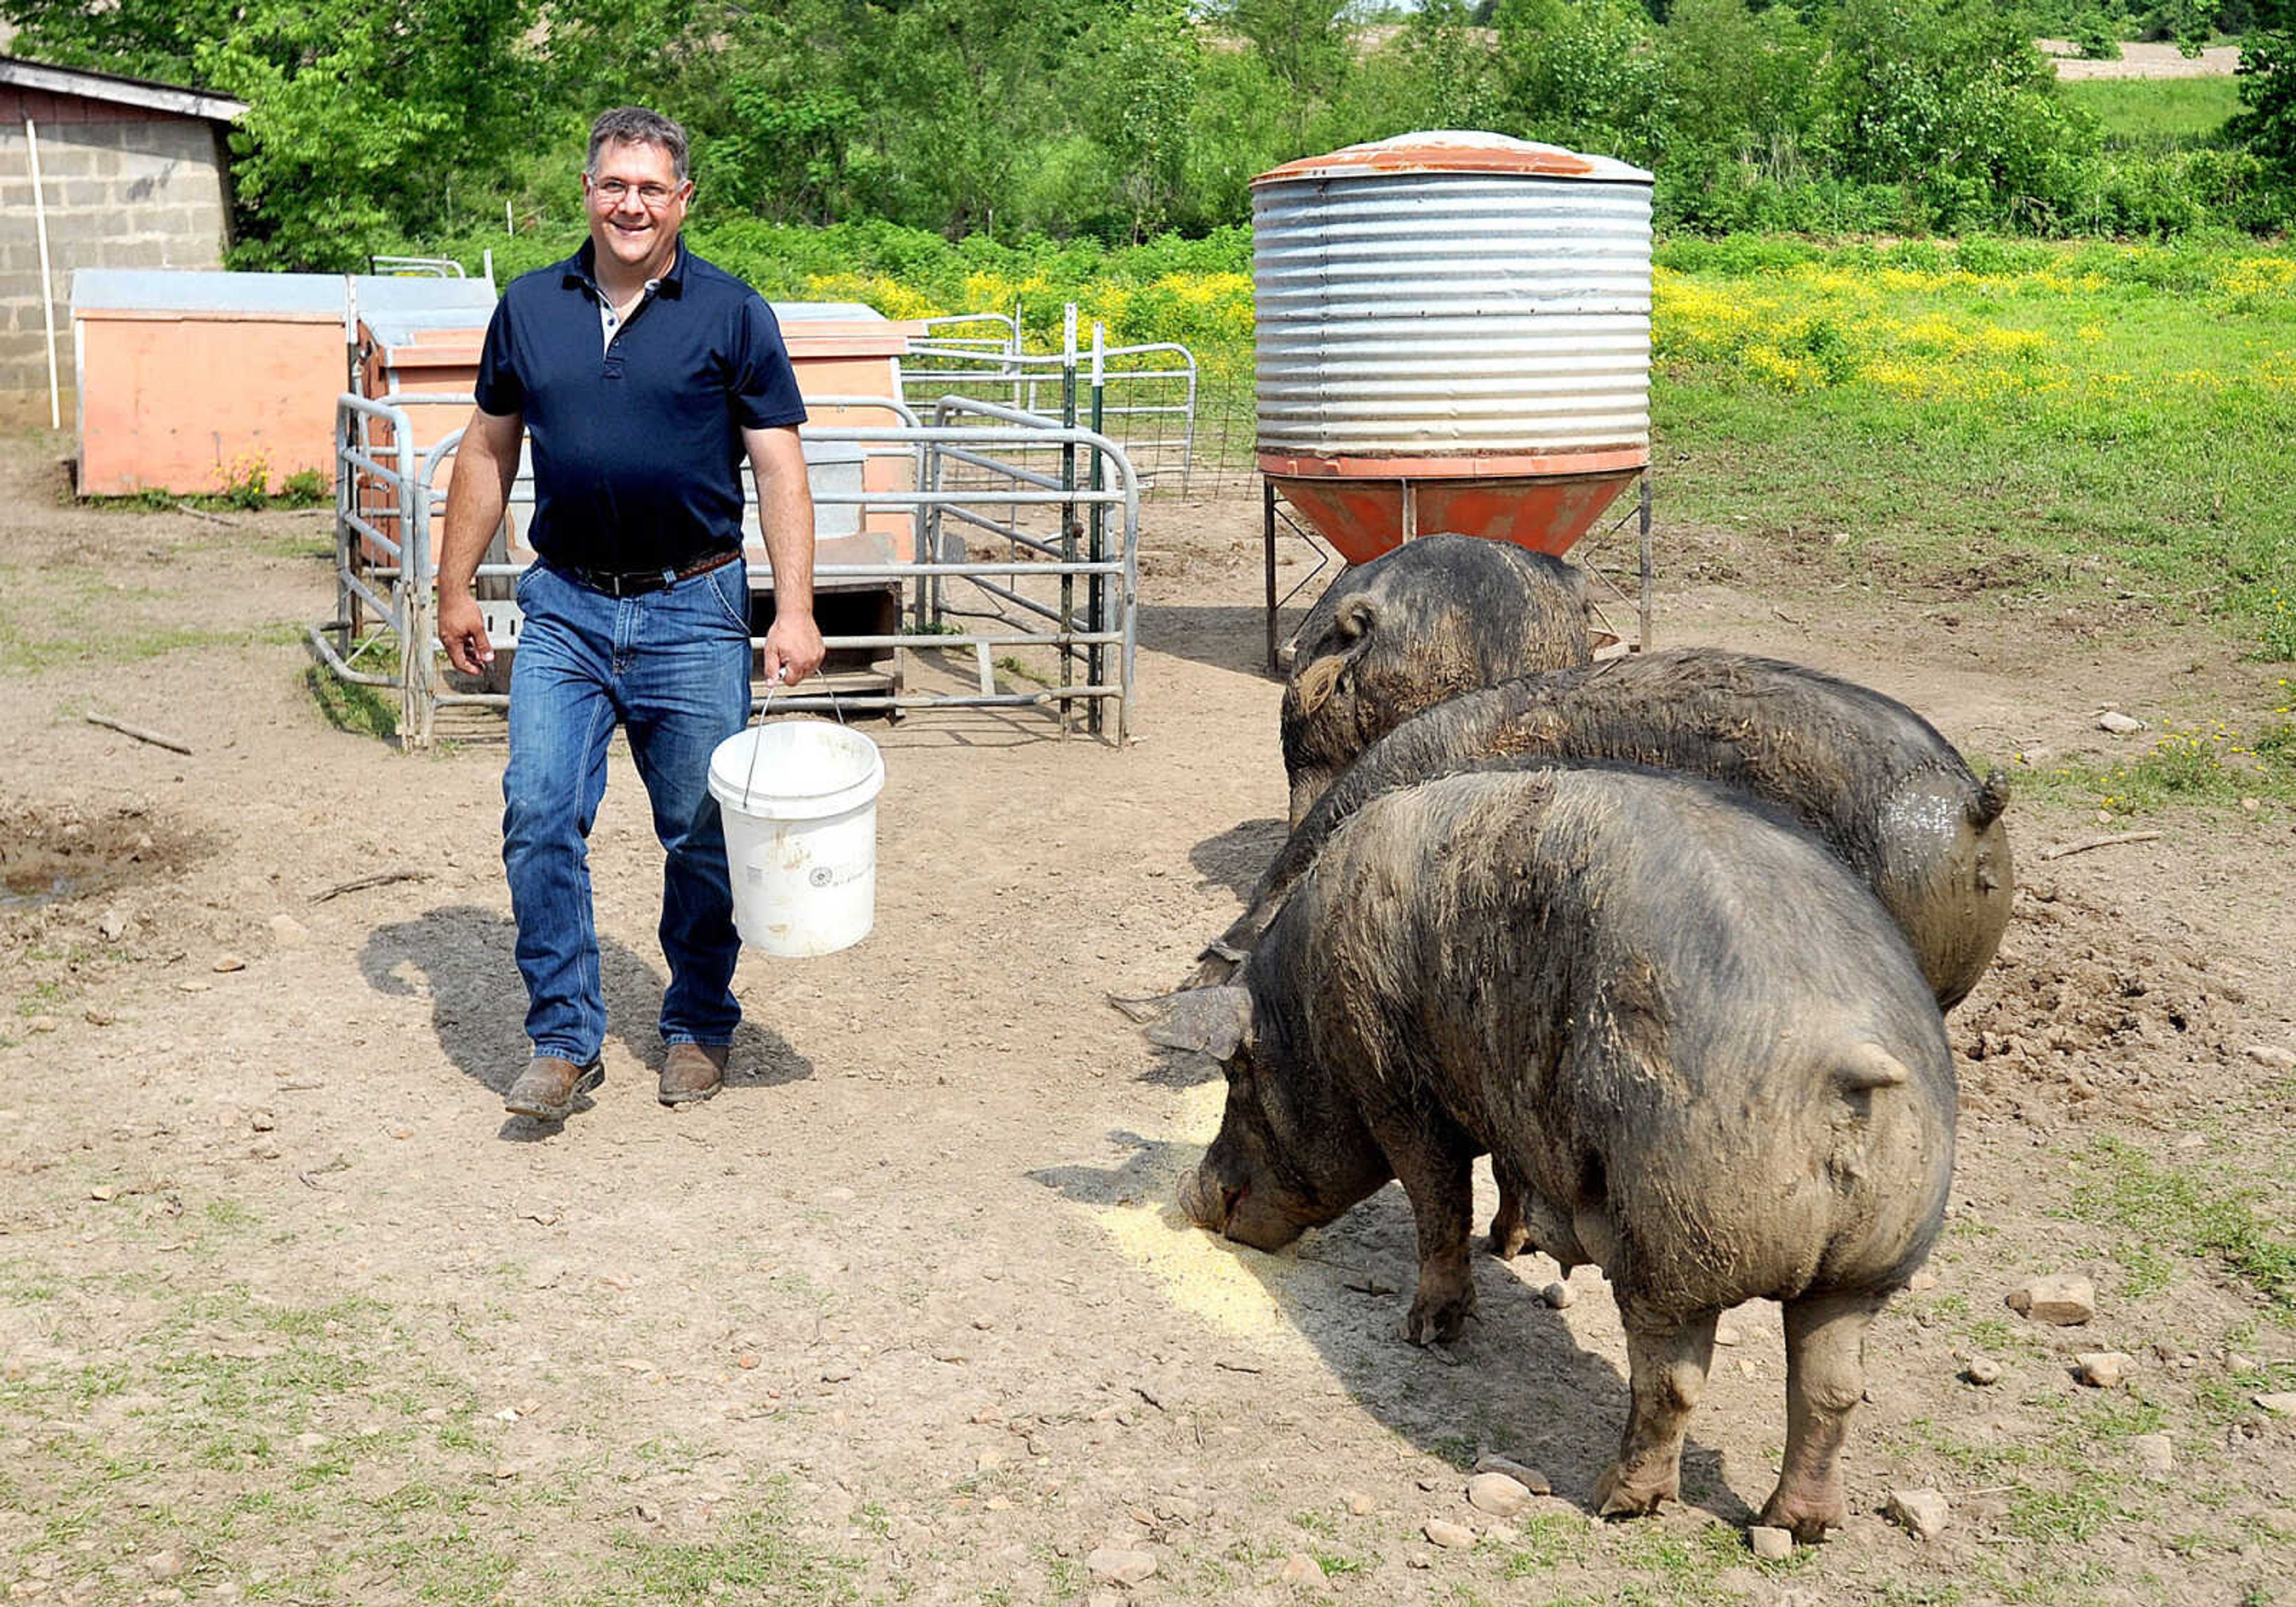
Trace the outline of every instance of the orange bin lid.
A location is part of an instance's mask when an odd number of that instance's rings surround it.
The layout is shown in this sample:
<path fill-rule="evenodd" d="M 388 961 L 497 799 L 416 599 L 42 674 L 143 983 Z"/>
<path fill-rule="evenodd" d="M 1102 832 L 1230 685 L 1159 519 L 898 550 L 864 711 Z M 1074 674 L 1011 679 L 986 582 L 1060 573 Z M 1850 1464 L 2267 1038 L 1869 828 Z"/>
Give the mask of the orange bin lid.
<path fill-rule="evenodd" d="M 1253 187 L 1288 181 L 1435 173 L 1496 174 L 1533 177 L 1652 184 L 1652 174 L 1622 161 L 1482 131 L 1444 130 L 1411 133 L 1380 141 L 1362 143 L 1318 156 L 1298 159 L 1262 173 L 1250 181 Z"/>

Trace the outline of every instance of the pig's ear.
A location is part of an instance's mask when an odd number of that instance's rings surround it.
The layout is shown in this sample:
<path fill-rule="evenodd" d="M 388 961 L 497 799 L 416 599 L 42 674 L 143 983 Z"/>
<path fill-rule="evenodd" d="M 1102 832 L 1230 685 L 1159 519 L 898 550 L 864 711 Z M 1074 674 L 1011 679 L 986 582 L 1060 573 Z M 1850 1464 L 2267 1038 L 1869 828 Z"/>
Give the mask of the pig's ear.
<path fill-rule="evenodd" d="M 1348 674 L 1371 645 L 1370 634 L 1377 620 L 1378 608 L 1374 599 L 1357 595 L 1340 605 L 1328 642 L 1336 641 L 1340 647 L 1299 669 L 1289 691 L 1302 717 L 1315 713 L 1336 693 L 1344 692 Z"/>
<path fill-rule="evenodd" d="M 1150 1042 L 1163 1047 L 1207 1054 L 1217 1061 L 1228 1061 L 1250 1035 L 1252 1000 L 1248 990 L 1238 986 L 1219 986 L 1189 990 L 1168 996 L 1160 1013 L 1144 1026 L 1144 1033 Z"/>
<path fill-rule="evenodd" d="M 1562 584 L 1577 606 L 1584 612 L 1591 616 L 1597 613 L 1600 604 L 1587 581 L 1586 571 L 1578 565 L 1565 562 L 1561 567 Z"/>

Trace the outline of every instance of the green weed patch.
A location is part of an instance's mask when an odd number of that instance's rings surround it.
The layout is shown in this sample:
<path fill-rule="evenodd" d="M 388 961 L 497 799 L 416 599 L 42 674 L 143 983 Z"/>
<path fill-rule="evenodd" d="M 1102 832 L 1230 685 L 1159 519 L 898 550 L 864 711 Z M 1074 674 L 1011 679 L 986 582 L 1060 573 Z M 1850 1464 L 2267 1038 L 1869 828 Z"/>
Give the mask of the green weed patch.
<path fill-rule="evenodd" d="M 2143 752 L 2109 765 L 2071 764 L 2027 767 L 2015 756 L 2020 790 L 2062 803 L 2085 805 L 2112 815 L 2146 815 L 2174 805 L 2239 807 L 2260 819 L 2277 820 L 2285 808 L 2296 806 L 2296 725 L 2272 717 L 2246 737 L 2225 720 L 2184 726 L 2169 724 Z"/>
<path fill-rule="evenodd" d="M 2119 1230 L 2138 1246 L 2160 1246 L 2211 1263 L 2253 1290 L 2282 1322 L 2296 1324 L 2296 1239 L 2254 1208 L 2263 1191 L 2228 1177 L 2209 1177 L 2161 1165 L 2125 1140 L 2101 1137 L 2083 1154 L 2083 1167 L 2068 1207 L 2079 1219 Z"/>

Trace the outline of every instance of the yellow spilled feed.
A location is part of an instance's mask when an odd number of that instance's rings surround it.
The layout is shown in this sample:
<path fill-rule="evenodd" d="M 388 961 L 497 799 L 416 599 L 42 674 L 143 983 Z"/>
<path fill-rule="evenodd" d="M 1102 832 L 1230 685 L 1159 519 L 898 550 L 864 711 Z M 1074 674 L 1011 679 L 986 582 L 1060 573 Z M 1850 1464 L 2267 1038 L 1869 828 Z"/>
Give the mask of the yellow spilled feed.
<path fill-rule="evenodd" d="M 1175 1305 L 1226 1333 L 1259 1341 L 1300 1342 L 1296 1327 L 1285 1313 L 1285 1285 L 1301 1268 L 1292 1255 L 1262 1253 L 1210 1234 L 1190 1224 L 1174 1202 L 1181 1178 L 1218 1131 L 1226 1085 L 1217 1079 L 1185 1094 L 1177 1128 L 1155 1152 L 1158 1160 L 1139 1171 L 1139 1198 L 1094 1209 L 1094 1215 L 1123 1255 L 1147 1270 Z"/>

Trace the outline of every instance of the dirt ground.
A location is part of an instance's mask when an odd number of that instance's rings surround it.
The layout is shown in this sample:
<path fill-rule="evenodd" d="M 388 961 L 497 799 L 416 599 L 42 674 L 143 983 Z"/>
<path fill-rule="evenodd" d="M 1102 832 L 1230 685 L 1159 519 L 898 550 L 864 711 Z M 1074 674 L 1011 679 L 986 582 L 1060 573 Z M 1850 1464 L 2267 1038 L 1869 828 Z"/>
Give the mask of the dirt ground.
<path fill-rule="evenodd" d="M 1276 683 L 1261 671 L 1256 499 L 1148 504 L 1136 745 L 1061 738 L 1042 715 L 953 712 L 868 726 L 886 751 L 875 932 L 857 949 L 810 963 L 743 958 L 735 1078 L 712 1103 L 675 1113 L 654 1103 L 658 851 L 620 750 L 591 855 L 612 1028 L 597 1100 L 557 1130 L 503 1118 L 523 1010 L 497 854 L 499 745 L 406 755 L 324 717 L 299 632 L 332 610 L 321 515 L 131 513 L 62 506 L 52 446 L 0 444 L 0 640 L 27 641 L 0 693 L 0 1586 L 12 1600 L 66 1602 L 2283 1602 L 2296 1574 L 2296 1423 L 2254 1398 L 2296 1390 L 2296 1336 L 2223 1227 L 2227 1197 L 2289 1220 L 2292 1147 L 2296 824 L 2272 808 L 2160 816 L 2158 840 L 2044 860 L 2043 850 L 2107 831 L 2080 802 L 2013 806 L 2021 891 L 2000 962 L 1952 1022 L 1965 1102 L 1955 1207 L 1931 1275 L 1878 1324 L 1849 1461 L 1849 1528 L 1785 1563 L 1756 1562 L 1742 1529 L 1769 1489 L 1784 1429 L 1776 1311 L 1741 1310 L 1693 1429 L 1683 1505 L 1635 1525 L 1594 1521 L 1587 1503 L 1623 1418 L 1623 1346 L 1601 1277 L 1582 1268 L 1554 1310 L 1544 1258 L 1478 1266 L 1484 1321 L 1448 1355 L 1400 1340 L 1414 1273 L 1408 1208 L 1393 1187 L 1281 1256 L 1229 1248 L 1181 1225 L 1168 1201 L 1217 1122 L 1218 1086 L 1152 1053 L 1102 996 L 1168 988 L 1234 913 L 1282 830 Z M 2270 707 L 2272 672 L 2206 634 L 1938 577 L 1883 593 L 1782 543 L 1669 523 L 1660 493 L 1659 637 L 1775 652 L 1875 684 L 1988 758 L 2129 750 L 2095 726 L 2106 704 L 2159 726 Z M 1504 1521 L 1465 1503 L 1466 1470 L 1488 1449 L 1542 1470 L 1554 1491 Z M 2012 1315 L 2004 1295 L 2038 1273 L 2091 1275 L 2095 1320 L 2057 1330 Z M 1890 1491 L 1928 1487 L 1953 1504 L 1949 1527 L 1924 1544 L 1881 1515 Z M 2077 1383 L 2075 1352 L 2133 1357 L 2118 1390 Z M 183 739 L 184 756 L 86 722 L 94 713 Z M 1431 1545 L 1429 1520 L 1466 1525 L 1472 1547 Z"/>
<path fill-rule="evenodd" d="M 2080 59 L 2071 40 L 2045 39 L 2037 41 L 2045 54 L 2052 56 L 2057 78 L 2068 80 L 2099 78 L 2161 78 L 2233 76 L 2237 70 L 2240 51 L 2236 45 L 2210 46 L 2193 56 L 2186 56 L 2172 43 L 2123 42 L 2119 58 L 2107 60 Z"/>

